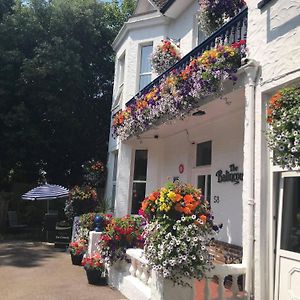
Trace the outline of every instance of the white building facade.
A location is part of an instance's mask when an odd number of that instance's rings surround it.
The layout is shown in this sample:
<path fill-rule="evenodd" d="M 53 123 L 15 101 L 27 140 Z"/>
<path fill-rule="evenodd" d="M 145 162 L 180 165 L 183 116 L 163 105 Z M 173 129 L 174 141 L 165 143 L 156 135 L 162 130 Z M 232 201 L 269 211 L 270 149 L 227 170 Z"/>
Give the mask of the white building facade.
<path fill-rule="evenodd" d="M 222 97 L 209 97 L 202 99 L 198 107 L 182 120 L 160 121 L 138 136 L 133 135 L 125 141 L 110 136 L 106 196 L 110 200 L 116 216 L 136 214 L 144 196 L 168 182 L 178 179 L 201 188 L 213 211 L 216 223 L 222 223 L 223 227 L 217 237 L 222 243 L 243 249 L 242 265 L 246 268 L 245 287 L 249 299 L 266 300 L 279 300 L 300 299 L 300 254 L 280 245 L 293 224 L 287 225 L 280 220 L 295 219 L 296 210 L 285 208 L 284 202 L 295 202 L 293 207 L 300 209 L 300 179 L 298 170 L 285 171 L 273 165 L 265 138 L 267 101 L 280 87 L 300 84 L 300 4 L 299 0 L 287 1 L 282 0 L 249 1 L 248 6 L 224 29 L 231 42 L 247 39 L 248 57 L 237 72 L 238 80 L 236 84 L 225 82 Z M 194 49 L 214 45 L 215 38 L 222 34 L 222 28 L 215 36 L 207 37 L 198 29 L 198 1 L 189 0 L 181 1 L 157 1 L 139 0 L 135 13 L 122 28 L 113 44 L 116 54 L 116 67 L 112 109 L 112 118 L 119 110 L 124 109 L 139 91 L 147 89 L 158 76 L 151 71 L 149 56 L 161 40 L 167 37 L 179 41 L 182 56 L 187 55 Z"/>

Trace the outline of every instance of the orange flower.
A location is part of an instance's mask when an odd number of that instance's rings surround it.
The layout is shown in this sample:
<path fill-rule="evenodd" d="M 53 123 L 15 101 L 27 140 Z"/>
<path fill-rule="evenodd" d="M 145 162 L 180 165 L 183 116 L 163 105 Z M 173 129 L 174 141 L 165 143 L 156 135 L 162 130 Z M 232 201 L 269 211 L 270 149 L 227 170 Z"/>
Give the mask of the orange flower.
<path fill-rule="evenodd" d="M 176 194 L 176 198 L 175 201 L 178 202 L 183 198 L 180 194 Z"/>
<path fill-rule="evenodd" d="M 200 219 L 205 223 L 206 223 L 207 217 L 204 215 L 200 215 Z"/>
<path fill-rule="evenodd" d="M 154 201 L 156 200 L 156 197 L 152 194 L 154 193 L 150 194 L 150 196 L 148 198 L 149 200 Z"/>
<path fill-rule="evenodd" d="M 180 203 L 177 203 L 175 206 L 175 210 L 181 213 L 183 212 L 183 208 Z"/>
<path fill-rule="evenodd" d="M 149 202 L 145 199 L 142 203 L 142 210 L 145 211 L 149 205 Z"/>
<path fill-rule="evenodd" d="M 185 195 L 184 198 L 184 202 L 186 203 L 190 203 L 194 201 L 193 196 L 189 194 L 190 195 Z"/>

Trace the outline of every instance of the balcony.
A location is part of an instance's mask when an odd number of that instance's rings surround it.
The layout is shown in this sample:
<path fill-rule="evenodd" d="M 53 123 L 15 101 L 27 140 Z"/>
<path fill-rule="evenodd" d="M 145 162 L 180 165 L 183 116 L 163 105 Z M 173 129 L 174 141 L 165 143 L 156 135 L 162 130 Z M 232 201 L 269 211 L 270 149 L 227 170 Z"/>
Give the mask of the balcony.
<path fill-rule="evenodd" d="M 237 78 L 236 73 L 241 64 L 241 58 L 243 55 L 240 50 L 241 45 L 245 46 L 247 35 L 247 25 L 248 9 L 244 8 L 238 15 L 233 18 L 169 69 L 154 80 L 144 88 L 134 97 L 127 102 L 124 110 L 118 112 L 114 115 L 113 128 L 113 135 L 119 136 L 122 141 L 132 136 L 137 136 L 153 127 L 161 124 L 167 121 L 178 118 L 183 118 L 195 108 L 201 106 L 201 100 L 208 96 L 213 96 L 220 93 L 222 82 L 229 79 L 234 82 Z M 221 66 L 216 61 L 227 57 Z M 229 57 L 233 47 L 235 53 L 234 57 Z M 216 76 L 216 70 L 220 73 Z M 193 77 L 196 72 L 197 78 Z M 209 52 L 204 51 L 215 49 Z M 214 62 L 214 57 L 218 58 Z M 205 61 L 209 61 L 208 65 Z"/>
<path fill-rule="evenodd" d="M 135 96 L 126 103 L 127 107 L 135 103 L 137 96 L 144 94 L 151 90 L 151 88 L 157 86 L 162 79 L 175 70 L 180 71 L 184 69 L 189 63 L 192 59 L 200 56 L 204 51 L 215 48 L 216 45 L 227 45 L 232 44 L 241 40 L 247 40 L 247 29 L 248 13 L 248 9 L 246 6 L 242 11 L 209 37 L 204 41 L 187 54 L 178 62 L 170 68 L 165 72 L 159 76 L 146 86 Z"/>

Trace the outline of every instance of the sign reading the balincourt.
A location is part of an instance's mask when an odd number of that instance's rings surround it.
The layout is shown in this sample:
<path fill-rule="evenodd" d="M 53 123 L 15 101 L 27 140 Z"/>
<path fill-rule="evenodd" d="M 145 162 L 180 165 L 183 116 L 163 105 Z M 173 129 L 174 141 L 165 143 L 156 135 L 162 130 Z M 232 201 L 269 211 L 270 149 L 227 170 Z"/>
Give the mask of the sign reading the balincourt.
<path fill-rule="evenodd" d="M 237 184 L 241 181 L 243 181 L 243 174 L 242 172 L 238 172 L 238 167 L 234 165 L 236 164 L 233 164 L 229 165 L 229 170 L 225 170 L 223 173 L 223 170 L 218 170 L 216 173 L 218 183 L 229 182 L 234 182 L 232 183 Z"/>

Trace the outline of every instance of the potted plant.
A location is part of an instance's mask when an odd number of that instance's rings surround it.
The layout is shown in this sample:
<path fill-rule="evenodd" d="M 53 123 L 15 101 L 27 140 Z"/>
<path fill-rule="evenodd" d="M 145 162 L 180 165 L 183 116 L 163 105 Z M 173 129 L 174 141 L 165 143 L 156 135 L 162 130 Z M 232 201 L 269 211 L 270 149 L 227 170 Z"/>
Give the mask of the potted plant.
<path fill-rule="evenodd" d="M 208 247 L 211 241 L 215 231 L 219 231 L 219 226 L 214 225 L 208 202 L 204 200 L 201 191 L 190 185 L 179 182 L 170 183 L 146 197 L 142 203 L 141 211 L 149 222 L 146 228 L 144 253 L 150 268 L 154 270 L 164 280 L 169 280 L 182 286 L 192 286 L 191 280 L 196 279 L 201 280 L 206 272 L 212 268 L 212 259 L 208 251 Z"/>
<path fill-rule="evenodd" d="M 180 51 L 179 46 L 173 40 L 169 39 L 163 39 L 157 46 L 155 50 L 151 56 L 151 62 L 152 68 L 157 74 L 161 74 L 167 70 L 181 59 Z"/>
<path fill-rule="evenodd" d="M 143 229 L 142 218 L 138 216 L 127 216 L 122 218 L 113 218 L 110 223 L 106 227 L 106 232 L 100 237 L 99 248 L 100 253 L 107 264 L 112 265 L 118 262 L 126 260 L 126 250 L 129 248 L 143 248 L 143 239 L 142 235 Z"/>
<path fill-rule="evenodd" d="M 97 200 L 97 193 L 95 189 L 88 185 L 85 185 L 81 186 L 77 186 L 73 187 L 70 191 L 70 194 L 65 206 L 65 214 L 69 219 L 73 219 L 75 216 L 79 216 L 86 213 L 94 211 L 98 203 Z"/>
<path fill-rule="evenodd" d="M 293 87 L 287 87 L 281 89 L 270 98 L 267 113 L 267 121 L 269 125 L 266 132 L 268 141 L 268 146 L 273 152 L 273 161 L 275 165 L 279 165 L 283 168 L 290 169 L 300 166 L 300 117 L 299 119 L 300 111 L 300 89 Z"/>
<path fill-rule="evenodd" d="M 82 263 L 81 263 L 84 268 L 85 269 L 89 285 L 90 284 L 97 285 L 106 283 L 106 279 L 102 276 L 104 271 L 104 262 L 100 254 L 99 253 L 95 253 L 94 255 L 83 258 Z"/>
<path fill-rule="evenodd" d="M 208 36 L 224 25 L 227 21 L 237 15 L 242 8 L 246 6 L 246 2 L 243 0 L 199 0 L 200 9 L 199 10 L 199 23 L 200 27 L 204 33 Z"/>
<path fill-rule="evenodd" d="M 69 243 L 69 249 L 71 256 L 72 264 L 75 265 L 81 265 L 81 262 L 85 253 L 87 249 L 87 241 L 83 239 Z"/>

